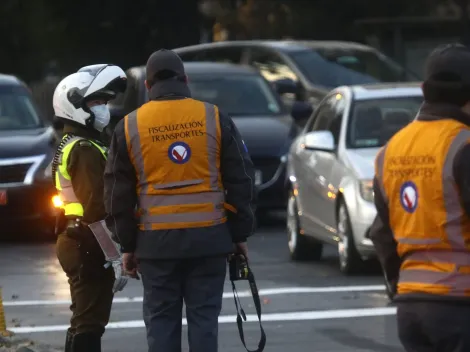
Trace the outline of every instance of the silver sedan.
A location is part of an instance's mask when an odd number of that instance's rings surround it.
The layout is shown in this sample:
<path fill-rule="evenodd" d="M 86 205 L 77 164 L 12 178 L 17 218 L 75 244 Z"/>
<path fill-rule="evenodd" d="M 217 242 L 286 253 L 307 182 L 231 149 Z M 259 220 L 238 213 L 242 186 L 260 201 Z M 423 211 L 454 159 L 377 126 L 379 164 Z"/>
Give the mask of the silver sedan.
<path fill-rule="evenodd" d="M 320 260 L 324 244 L 336 245 L 339 255 L 339 266 L 342 272 L 348 275 L 360 273 L 364 267 L 364 262 L 375 257 L 375 251 L 368 234 L 376 213 L 372 183 L 374 172 L 374 160 L 380 148 L 399 130 L 415 118 L 423 100 L 419 84 L 377 84 L 340 87 L 332 91 L 324 98 L 310 118 L 304 129 L 292 144 L 288 155 L 287 175 L 290 194 L 288 201 L 287 221 L 288 245 L 292 259 L 297 260 Z"/>

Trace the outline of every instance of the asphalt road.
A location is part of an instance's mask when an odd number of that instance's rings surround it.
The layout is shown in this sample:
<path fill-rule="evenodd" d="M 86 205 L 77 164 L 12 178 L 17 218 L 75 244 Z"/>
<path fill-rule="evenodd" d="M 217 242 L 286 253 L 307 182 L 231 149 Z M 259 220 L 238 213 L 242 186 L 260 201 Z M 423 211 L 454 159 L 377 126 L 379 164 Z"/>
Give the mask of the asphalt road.
<path fill-rule="evenodd" d="M 403 351 L 397 339 L 394 308 L 389 306 L 383 290 L 383 282 L 377 271 L 373 268 L 363 276 L 343 277 L 337 267 L 337 256 L 333 247 L 328 247 L 321 262 L 294 263 L 289 259 L 284 228 L 284 219 L 277 217 L 269 218 L 249 243 L 249 248 L 252 266 L 261 292 L 264 325 L 267 336 L 267 345 L 265 351 L 276 352 L 339 352 L 348 351 L 399 352 Z M 17 243 L 0 243 L 0 284 L 3 288 L 3 295 L 7 324 L 10 330 L 22 336 L 62 348 L 69 317 L 69 293 L 66 278 L 56 260 L 53 243 Z M 144 324 L 142 320 L 142 288 L 140 282 L 133 280 L 124 291 L 116 295 L 110 323 L 103 339 L 103 352 L 143 352 L 147 350 Z M 245 351 L 239 339 L 235 319 L 235 309 L 230 287 L 227 281 L 224 297 L 224 303 L 219 326 L 220 350 L 226 352 L 241 352 Z M 245 334 L 249 348 L 254 349 L 259 338 L 259 327 L 255 319 L 255 311 L 246 286 L 237 285 L 249 320 L 245 325 Z M 183 338 L 183 351 L 188 351 L 187 341 Z"/>

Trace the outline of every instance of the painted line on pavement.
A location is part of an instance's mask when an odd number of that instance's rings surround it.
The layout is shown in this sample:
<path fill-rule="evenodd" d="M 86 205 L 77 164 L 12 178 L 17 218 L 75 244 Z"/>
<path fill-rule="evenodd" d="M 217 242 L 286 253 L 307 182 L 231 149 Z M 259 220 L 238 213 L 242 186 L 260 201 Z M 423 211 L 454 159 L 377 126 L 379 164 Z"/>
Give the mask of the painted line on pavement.
<path fill-rule="evenodd" d="M 385 316 L 396 315 L 396 307 L 384 307 L 382 308 L 348 309 L 340 310 L 310 311 L 275 313 L 264 314 L 262 317 L 262 322 L 297 321 L 321 320 L 332 319 L 339 319 L 364 317 Z M 7 330 L 17 333 L 32 333 L 43 332 L 66 331 L 70 325 L 49 325 L 51 326 L 7 327 Z M 110 322 L 105 329 L 116 329 L 145 328 L 144 320 L 131 320 L 133 321 Z M 236 315 L 225 315 L 219 317 L 219 323 L 236 323 Z M 256 314 L 247 315 L 247 322 L 258 322 Z M 187 326 L 187 320 L 183 317 L 182 324 Z"/>
<path fill-rule="evenodd" d="M 365 285 L 363 286 L 344 286 L 322 287 L 286 287 L 266 289 L 260 289 L 259 294 L 264 296 L 269 295 L 277 295 L 303 293 L 326 293 L 349 292 L 385 291 L 385 285 Z M 3 301 L 3 306 L 28 306 L 51 305 L 67 305 L 71 304 L 71 300 L 12 300 L 12 301 Z M 115 297 L 113 301 L 114 304 L 119 303 L 134 303 L 143 302 L 143 297 Z M 247 290 L 245 291 L 238 291 L 239 297 L 251 297 L 251 292 Z M 224 292 L 223 298 L 233 298 L 233 292 Z"/>

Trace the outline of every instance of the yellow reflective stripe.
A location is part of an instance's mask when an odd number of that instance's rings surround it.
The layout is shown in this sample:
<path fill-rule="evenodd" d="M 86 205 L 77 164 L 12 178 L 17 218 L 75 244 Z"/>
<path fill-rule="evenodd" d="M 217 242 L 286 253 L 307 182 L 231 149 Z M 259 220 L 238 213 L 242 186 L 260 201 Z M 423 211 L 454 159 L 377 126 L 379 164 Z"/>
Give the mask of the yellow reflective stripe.
<path fill-rule="evenodd" d="M 220 223 L 224 222 L 225 212 L 222 208 L 222 210 L 215 210 L 211 212 L 200 212 L 182 213 L 162 214 L 156 215 L 154 214 L 142 215 L 140 219 L 140 223 L 145 225 L 155 223 L 155 224 L 164 223 L 162 224 L 169 223 L 203 222 L 210 221 L 214 221 L 214 224 Z"/>
<path fill-rule="evenodd" d="M 107 158 L 107 154 L 106 149 L 105 149 L 99 145 L 90 140 L 80 137 L 75 137 L 70 140 L 67 143 L 62 150 L 62 161 L 59 166 L 59 169 L 62 175 L 68 180 L 70 180 L 70 176 L 67 169 L 67 162 L 73 147 L 78 142 L 82 140 L 85 140 L 93 144 L 101 153 L 106 160 Z"/>
<path fill-rule="evenodd" d="M 213 203 L 214 206 L 223 205 L 225 196 L 223 192 L 204 192 L 206 193 L 201 193 L 177 195 L 141 195 L 139 198 L 139 208 L 144 209 L 149 209 L 153 207 L 162 206 L 171 206 L 183 204 L 194 204 Z"/>
<path fill-rule="evenodd" d="M 59 176 L 60 172 L 58 169 L 55 174 L 55 181 L 56 189 L 60 191 L 62 190 L 61 184 L 60 182 L 60 178 Z"/>
<path fill-rule="evenodd" d="M 217 166 L 217 154 L 215 151 L 219 149 L 219 147 L 217 144 L 217 139 L 213 138 L 217 135 L 217 129 L 216 108 L 214 105 L 204 102 L 206 123 L 207 153 L 209 161 L 210 183 L 211 189 L 215 191 L 219 190 L 218 179 L 219 174 Z"/>
<path fill-rule="evenodd" d="M 106 160 L 107 156 L 107 152 L 106 149 L 90 140 L 80 137 L 72 137 L 63 148 L 62 151 L 61 161 L 59 165 L 55 176 L 56 180 L 56 187 L 59 192 L 60 197 L 64 204 L 62 207 L 66 216 L 70 215 L 82 217 L 84 213 L 83 207 L 79 202 L 73 190 L 73 186 L 70 180 L 71 178 L 67 169 L 67 163 L 73 146 L 78 142 L 82 140 L 90 141 L 101 153 Z"/>
<path fill-rule="evenodd" d="M 65 179 L 70 180 L 70 176 L 67 169 L 67 162 L 73 147 L 78 141 L 83 140 L 85 139 L 80 137 L 79 137 L 75 137 L 73 138 L 67 142 L 67 144 L 63 147 L 62 152 L 61 162 L 58 169 L 60 173 Z"/>
<path fill-rule="evenodd" d="M 71 203 L 63 206 L 64 211 L 64 215 L 67 216 L 73 215 L 74 216 L 79 216 L 79 217 L 83 216 L 84 212 L 83 207 L 80 203 Z"/>

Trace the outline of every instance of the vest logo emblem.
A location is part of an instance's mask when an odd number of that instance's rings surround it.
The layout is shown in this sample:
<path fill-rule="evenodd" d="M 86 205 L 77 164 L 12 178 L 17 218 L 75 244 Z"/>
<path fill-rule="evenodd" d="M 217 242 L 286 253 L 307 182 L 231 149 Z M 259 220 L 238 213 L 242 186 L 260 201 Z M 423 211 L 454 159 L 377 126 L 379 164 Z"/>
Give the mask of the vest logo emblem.
<path fill-rule="evenodd" d="M 405 211 L 409 213 L 413 213 L 416 210 L 418 202 L 418 192 L 417 187 L 413 182 L 409 181 L 404 183 L 401 187 L 400 192 L 400 198 L 401 204 Z"/>
<path fill-rule="evenodd" d="M 187 144 L 183 142 L 176 142 L 172 144 L 171 144 L 168 150 L 168 156 L 171 161 L 177 164 L 183 164 L 189 161 L 189 160 L 191 156 L 191 150 L 188 144 Z"/>

